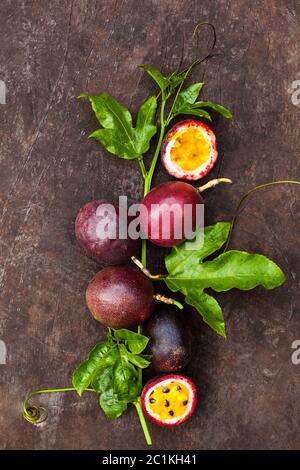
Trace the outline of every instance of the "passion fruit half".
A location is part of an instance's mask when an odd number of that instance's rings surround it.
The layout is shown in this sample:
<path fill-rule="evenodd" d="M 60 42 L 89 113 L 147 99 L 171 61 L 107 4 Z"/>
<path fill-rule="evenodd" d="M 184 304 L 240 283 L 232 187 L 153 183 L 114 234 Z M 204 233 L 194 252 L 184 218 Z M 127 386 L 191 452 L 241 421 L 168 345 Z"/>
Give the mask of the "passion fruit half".
<path fill-rule="evenodd" d="M 141 397 L 144 414 L 150 419 L 156 423 L 162 426 L 172 427 L 181 424 L 191 416 L 195 409 L 197 401 L 197 397 L 196 388 L 193 382 L 187 377 L 180 375 L 166 375 L 161 377 L 155 378 L 148 382 L 144 388 Z"/>
<path fill-rule="evenodd" d="M 161 151 L 161 157 L 162 163 L 168 173 L 173 176 L 179 179 L 183 179 L 193 181 L 201 179 L 211 171 L 217 159 L 218 154 L 216 146 L 216 137 L 212 130 L 204 123 L 195 119 L 191 119 L 179 123 L 168 132 L 164 140 Z"/>

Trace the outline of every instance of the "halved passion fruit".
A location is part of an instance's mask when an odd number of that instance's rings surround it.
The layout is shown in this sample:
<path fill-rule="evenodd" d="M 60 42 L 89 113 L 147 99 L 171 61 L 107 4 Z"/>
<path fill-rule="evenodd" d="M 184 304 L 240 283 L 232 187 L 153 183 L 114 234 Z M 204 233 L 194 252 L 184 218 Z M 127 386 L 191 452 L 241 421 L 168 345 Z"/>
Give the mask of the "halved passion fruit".
<path fill-rule="evenodd" d="M 169 427 L 181 424 L 189 418 L 194 411 L 197 401 L 196 387 L 190 379 L 181 375 L 165 375 L 165 376 L 153 379 L 145 385 L 141 396 L 143 411 L 148 418 L 160 425 Z"/>
<path fill-rule="evenodd" d="M 179 123 L 168 132 L 163 143 L 161 153 L 162 164 L 170 175 L 180 179 L 191 180 L 197 180 L 202 178 L 211 171 L 217 159 L 218 153 L 216 147 L 216 137 L 212 130 L 205 124 L 197 120 L 191 119 Z"/>

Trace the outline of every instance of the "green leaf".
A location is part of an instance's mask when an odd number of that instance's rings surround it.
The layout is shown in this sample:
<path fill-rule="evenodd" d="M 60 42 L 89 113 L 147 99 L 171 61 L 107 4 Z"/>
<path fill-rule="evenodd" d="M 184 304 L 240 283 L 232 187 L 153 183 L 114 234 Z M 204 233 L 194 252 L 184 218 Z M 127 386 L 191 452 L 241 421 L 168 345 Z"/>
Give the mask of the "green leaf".
<path fill-rule="evenodd" d="M 138 158 L 149 149 L 151 139 L 157 131 L 154 121 L 157 105 L 157 100 L 155 96 L 150 97 L 141 107 L 138 113 L 136 128 L 134 128 L 132 122 L 132 117 L 129 111 L 107 93 L 103 93 L 97 96 L 91 95 L 82 95 L 80 96 L 89 99 L 99 123 L 104 127 L 91 133 L 89 137 L 97 139 L 109 152 L 125 159 L 134 159 Z"/>
<path fill-rule="evenodd" d="M 162 92 L 163 93 L 164 93 L 168 85 L 169 81 L 168 82 L 168 77 L 163 76 L 161 72 L 153 67 L 149 64 L 142 64 L 140 67 L 150 75 L 153 80 L 157 83 Z"/>
<path fill-rule="evenodd" d="M 136 354 L 140 354 L 146 347 L 149 341 L 149 338 L 141 334 L 133 332 L 133 331 L 126 329 L 120 329 L 115 331 L 114 335 L 115 339 L 120 340 L 124 340 L 128 346 L 129 350 L 133 353 Z"/>
<path fill-rule="evenodd" d="M 100 395 L 99 403 L 106 415 L 113 418 L 119 417 L 127 408 L 127 404 L 133 402 L 139 395 L 141 391 L 141 387 L 138 380 L 138 374 L 136 369 L 128 360 L 123 351 L 124 345 L 119 345 L 114 351 L 114 363 L 108 367 L 104 371 L 100 371 L 94 378 L 92 384 L 95 389 Z"/>
<path fill-rule="evenodd" d="M 156 82 L 160 89 L 164 100 L 169 97 L 170 97 L 177 87 L 185 80 L 187 75 L 184 72 L 180 73 L 174 72 L 169 75 L 165 76 L 158 70 L 148 64 L 144 64 L 139 66 L 148 73 L 152 78 Z"/>
<path fill-rule="evenodd" d="M 108 341 L 104 341 L 97 344 L 90 353 L 87 359 L 74 371 L 72 381 L 80 396 L 90 384 L 100 396 L 99 403 L 103 410 L 109 417 L 116 418 L 120 416 L 126 409 L 128 403 L 132 403 L 141 394 L 141 387 L 138 370 L 150 366 L 150 356 L 140 354 L 145 348 L 150 338 L 126 329 L 110 330 L 108 334 Z"/>
<path fill-rule="evenodd" d="M 140 368 L 147 368 L 150 364 L 151 362 L 147 359 L 141 355 L 137 355 L 132 353 L 128 351 L 124 345 L 120 345 L 120 350 L 122 355 L 130 362 L 134 365 L 138 366 Z"/>
<path fill-rule="evenodd" d="M 204 320 L 209 326 L 220 334 L 225 336 L 225 327 L 221 308 L 214 298 L 207 294 L 204 289 L 210 288 L 218 292 L 227 291 L 234 288 L 242 290 L 249 290 L 261 285 L 267 289 L 272 289 L 281 285 L 285 280 L 284 274 L 276 264 L 265 256 L 258 254 L 252 254 L 240 251 L 234 250 L 223 253 L 211 261 L 205 261 L 206 258 L 221 248 L 228 238 L 231 223 L 225 222 L 221 222 L 204 228 L 204 241 L 200 239 L 193 245 L 188 241 L 172 249 L 171 253 L 166 258 L 166 267 L 169 273 L 165 280 L 168 287 L 173 291 L 179 291 L 185 295 L 187 303 L 193 305 L 202 316 Z"/>
<path fill-rule="evenodd" d="M 200 108 L 210 108 L 216 111 L 226 118 L 229 119 L 233 117 L 232 113 L 226 108 L 221 105 L 208 101 L 200 101 L 196 103 L 195 104 Z"/>
<path fill-rule="evenodd" d="M 212 119 L 209 113 L 206 111 L 202 109 L 198 109 L 191 107 L 189 108 L 183 108 L 180 113 L 180 114 L 193 115 L 198 117 L 202 117 L 206 119 L 211 122 L 212 120 Z"/>
<path fill-rule="evenodd" d="M 200 92 L 204 85 L 204 83 L 194 83 L 184 90 L 180 91 L 176 100 L 174 104 L 173 111 L 174 116 L 180 114 L 184 114 L 183 110 L 185 109 L 189 109 L 190 105 L 194 104 L 198 97 Z"/>
<path fill-rule="evenodd" d="M 209 295 L 202 290 L 194 289 L 192 288 L 188 290 L 186 298 L 186 302 L 201 312 L 204 322 L 208 324 L 212 329 L 222 336 L 226 337 L 225 323 L 221 307 L 215 298 Z"/>
<path fill-rule="evenodd" d="M 105 341 L 97 344 L 90 353 L 86 361 L 83 362 L 74 372 L 72 378 L 72 382 L 78 393 L 81 396 L 84 391 L 92 382 L 97 373 L 104 368 L 110 365 L 114 362 L 112 351 L 112 345 L 109 341 Z"/>
<path fill-rule="evenodd" d="M 143 155 L 145 153 L 149 150 L 150 142 L 151 138 L 156 134 L 157 127 L 154 123 L 157 105 L 157 100 L 155 96 L 152 96 L 142 105 L 138 113 L 137 120 L 136 128 L 134 130 L 135 139 L 136 143 L 136 148 L 139 155 Z"/>
<path fill-rule="evenodd" d="M 123 401 L 119 399 L 116 395 L 115 396 L 111 390 L 110 392 L 103 394 L 102 393 L 99 397 L 99 402 L 100 406 L 104 412 L 107 416 L 114 419 L 118 418 L 126 411 L 127 407 L 127 400 Z"/>

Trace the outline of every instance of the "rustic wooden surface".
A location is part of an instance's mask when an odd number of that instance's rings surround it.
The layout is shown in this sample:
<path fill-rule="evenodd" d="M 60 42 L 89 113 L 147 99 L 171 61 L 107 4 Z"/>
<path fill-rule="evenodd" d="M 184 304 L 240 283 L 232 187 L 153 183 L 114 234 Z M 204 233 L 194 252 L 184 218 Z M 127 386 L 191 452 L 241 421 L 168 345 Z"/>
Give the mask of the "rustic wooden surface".
<path fill-rule="evenodd" d="M 75 394 L 44 396 L 39 402 L 49 406 L 49 419 L 42 425 L 35 428 L 22 419 L 21 400 L 32 389 L 69 385 L 72 370 L 106 331 L 87 312 L 84 297 L 85 287 L 99 266 L 84 255 L 74 239 L 74 220 L 80 206 L 95 198 L 115 199 L 127 193 L 131 201 L 139 201 L 142 193 L 142 182 L 136 162 L 125 162 L 109 154 L 86 136 L 98 126 L 88 104 L 75 99 L 81 91 L 97 93 L 106 90 L 135 112 L 142 101 L 156 88 L 137 66 L 147 61 L 167 72 L 178 66 L 184 37 L 186 62 L 205 52 L 209 38 L 205 33 L 200 46 L 190 41 L 193 26 L 199 21 L 213 21 L 218 32 L 217 56 L 194 71 L 193 78 L 207 82 L 204 95 L 229 107 L 235 114 L 234 122 L 216 119 L 213 126 L 217 134 L 220 157 L 212 174 L 232 177 L 236 183 L 231 187 L 221 187 L 206 195 L 206 223 L 228 219 L 244 191 L 260 183 L 276 179 L 299 178 L 299 109 L 291 103 L 291 83 L 300 76 L 300 4 L 292 0 L 247 1 L 157 0 L 54 0 L 50 2 L 29 0 L 3 0 L 0 5 L 0 78 L 7 84 L 7 104 L 0 106 L 1 131 L 0 154 L 0 307 L 0 338 L 8 346 L 7 364 L 0 366 L 0 449 L 143 449 L 145 444 L 134 409 L 113 423 L 98 410 L 96 396 L 78 398 Z M 273 448 L 295 449 L 300 447 L 300 368 L 291 363 L 292 341 L 300 339 L 299 270 L 299 192 L 298 187 L 276 187 L 253 195 L 245 208 L 234 233 L 232 247 L 265 253 L 278 262 L 288 275 L 284 287 L 268 292 L 260 289 L 247 293 L 236 291 L 218 295 L 227 321 L 228 339 L 224 340 L 209 330 L 194 311 L 188 315 L 198 341 L 188 373 L 199 386 L 199 406 L 193 418 L 185 425 L 172 430 L 151 426 L 155 449 L 204 449 Z M 149 265 L 154 271 L 162 268 L 162 252 L 152 248 L 149 252 Z M 155 177 L 155 183 L 169 179 L 160 166 Z"/>

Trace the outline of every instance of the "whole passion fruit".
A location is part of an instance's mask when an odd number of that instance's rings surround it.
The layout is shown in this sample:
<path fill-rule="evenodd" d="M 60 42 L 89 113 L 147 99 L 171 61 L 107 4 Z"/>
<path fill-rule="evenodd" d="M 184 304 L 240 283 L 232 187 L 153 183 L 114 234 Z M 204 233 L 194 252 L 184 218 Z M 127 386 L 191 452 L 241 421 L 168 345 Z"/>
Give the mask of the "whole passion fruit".
<path fill-rule="evenodd" d="M 176 181 L 170 181 L 162 184 L 154 188 L 144 198 L 142 204 L 143 209 L 140 214 L 140 225 L 143 232 L 152 243 L 164 247 L 170 247 L 179 244 L 191 235 L 194 231 L 198 229 L 201 222 L 197 216 L 198 207 L 203 204 L 203 199 L 196 188 L 187 183 Z"/>
<path fill-rule="evenodd" d="M 197 120 L 191 119 L 179 123 L 168 132 L 164 140 L 161 151 L 161 157 L 162 163 L 168 173 L 176 178 L 188 180 L 199 180 L 209 173 L 213 167 L 217 159 L 218 154 L 216 146 L 216 137 L 212 130 L 205 124 Z"/>
<path fill-rule="evenodd" d="M 89 284 L 86 291 L 86 299 L 87 305 L 94 318 L 106 326 L 117 329 L 132 327 L 142 323 L 149 318 L 154 308 L 153 287 L 151 280 L 144 275 L 141 271 L 129 266 L 110 266 L 105 268 L 96 274 Z"/>
<path fill-rule="evenodd" d="M 77 216 L 75 224 L 75 232 L 77 240 L 87 253 L 101 263 L 110 265 L 127 263 L 130 258 L 138 253 L 139 245 L 139 240 L 133 240 L 128 237 L 123 239 L 119 238 L 119 230 L 121 222 L 118 208 L 110 202 L 103 200 L 96 200 L 86 204 L 85 206 L 81 208 Z M 127 226 L 124 227 L 126 234 L 129 221 L 128 216 L 123 223 Z"/>
<path fill-rule="evenodd" d="M 146 384 L 143 390 L 141 397 L 143 410 L 146 416 L 153 421 L 162 426 L 172 427 L 180 424 L 187 420 L 193 413 L 197 402 L 197 397 L 196 388 L 193 382 L 185 376 L 179 375 L 166 375 L 161 377 L 155 378 Z"/>
<path fill-rule="evenodd" d="M 191 335 L 184 317 L 176 308 L 165 306 L 156 307 L 154 314 L 150 318 L 144 325 L 144 335 L 151 337 L 147 347 L 148 351 L 152 356 L 151 364 L 155 371 L 160 372 L 173 372 L 181 370 L 186 367 L 191 357 Z"/>

